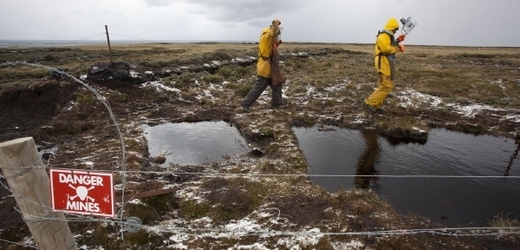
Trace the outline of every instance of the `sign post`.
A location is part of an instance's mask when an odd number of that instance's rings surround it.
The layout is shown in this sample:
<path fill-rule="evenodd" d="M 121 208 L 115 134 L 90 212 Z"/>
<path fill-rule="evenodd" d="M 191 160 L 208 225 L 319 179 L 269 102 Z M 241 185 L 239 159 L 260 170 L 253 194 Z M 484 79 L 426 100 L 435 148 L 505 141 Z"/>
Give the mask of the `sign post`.
<path fill-rule="evenodd" d="M 113 174 L 109 173 L 98 173 L 75 170 L 67 169 L 50 169 L 52 200 L 51 198 L 53 211 L 62 211 L 67 213 L 71 213 L 107 217 L 115 217 L 114 208 Z"/>
<path fill-rule="evenodd" d="M 33 137 L 26 137 L 0 143 L 0 167 L 18 205 L 20 212 L 30 231 L 39 249 L 56 249 L 61 250 L 78 249 L 65 217 L 62 212 L 52 212 L 50 206 L 50 197 L 49 178 L 37 149 Z"/>

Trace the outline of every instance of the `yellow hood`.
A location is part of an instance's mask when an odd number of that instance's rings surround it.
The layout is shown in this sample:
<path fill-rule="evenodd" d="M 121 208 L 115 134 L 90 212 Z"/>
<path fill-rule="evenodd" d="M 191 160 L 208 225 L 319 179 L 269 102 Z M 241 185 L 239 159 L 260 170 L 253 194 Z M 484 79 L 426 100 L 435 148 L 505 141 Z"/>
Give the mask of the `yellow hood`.
<path fill-rule="evenodd" d="M 397 20 L 394 18 L 390 18 L 386 24 L 384 28 L 384 30 L 391 31 L 396 30 L 394 29 L 399 29 L 399 25 Z"/>

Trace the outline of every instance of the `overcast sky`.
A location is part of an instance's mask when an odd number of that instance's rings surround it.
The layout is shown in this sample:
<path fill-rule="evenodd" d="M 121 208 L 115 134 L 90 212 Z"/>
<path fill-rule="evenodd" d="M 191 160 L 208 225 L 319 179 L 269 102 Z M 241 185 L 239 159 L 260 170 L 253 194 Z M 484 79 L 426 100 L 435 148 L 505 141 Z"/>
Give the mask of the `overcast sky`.
<path fill-rule="evenodd" d="M 382 29 L 390 16 L 398 19 L 410 16 L 417 21 L 417 26 L 408 36 L 405 43 L 427 45 L 481 46 L 520 46 L 520 0 L 334 0 L 77 0 L 0 0 L 0 39 L 63 40 L 105 40 L 105 25 L 109 26 L 110 40 L 124 40 L 133 39 L 152 40 L 257 41 L 262 29 L 268 26 L 274 18 L 281 19 L 283 28 L 282 40 L 289 42 L 329 42 L 352 43 L 373 43 L 378 30 Z"/>

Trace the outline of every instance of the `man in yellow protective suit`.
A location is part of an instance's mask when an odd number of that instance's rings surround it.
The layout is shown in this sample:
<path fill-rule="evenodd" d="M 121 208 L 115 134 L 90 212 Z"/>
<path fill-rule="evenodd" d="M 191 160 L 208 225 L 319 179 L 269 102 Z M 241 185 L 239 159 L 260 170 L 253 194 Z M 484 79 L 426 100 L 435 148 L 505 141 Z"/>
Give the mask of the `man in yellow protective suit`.
<path fill-rule="evenodd" d="M 395 73 L 394 64 L 395 54 L 398 52 L 404 52 L 404 45 L 398 43 L 404 40 L 405 36 L 402 34 L 396 39 L 393 38 L 399 28 L 398 21 L 394 18 L 390 18 L 383 30 L 378 33 L 375 45 L 375 53 L 374 63 L 377 70 L 379 79 L 377 88 L 365 101 L 365 105 L 370 111 L 374 112 L 382 109 L 383 104 L 385 97 L 394 89 L 394 82 L 393 82 Z"/>
<path fill-rule="evenodd" d="M 273 48 L 273 44 L 277 46 L 282 42 L 278 38 L 280 34 L 280 28 L 281 22 L 278 20 L 273 20 L 270 27 L 263 29 L 259 42 L 259 52 L 256 70 L 257 68 L 255 84 L 246 97 L 242 100 L 241 105 L 246 112 L 250 112 L 250 108 L 266 88 L 268 86 L 270 86 L 272 90 L 272 97 L 271 104 L 274 109 L 282 104 L 282 85 L 276 86 L 272 84 L 271 77 L 271 57 Z"/>

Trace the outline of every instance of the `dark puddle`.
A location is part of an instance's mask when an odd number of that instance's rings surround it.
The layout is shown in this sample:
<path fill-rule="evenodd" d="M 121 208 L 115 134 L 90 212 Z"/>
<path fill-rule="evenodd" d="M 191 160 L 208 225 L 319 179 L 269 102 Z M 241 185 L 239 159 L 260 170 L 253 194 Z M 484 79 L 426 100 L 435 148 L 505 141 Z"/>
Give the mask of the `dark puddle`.
<path fill-rule="evenodd" d="M 216 122 L 178 123 L 167 123 L 151 127 L 147 125 L 143 125 L 144 134 L 148 144 L 148 149 L 151 157 L 156 157 L 162 155 L 166 156 L 166 162 L 160 166 L 167 167 L 172 163 L 180 166 L 193 165 L 197 165 L 221 160 L 227 157 L 231 157 L 245 153 L 249 151 L 247 144 L 236 128 L 227 123 L 222 121 Z"/>
<path fill-rule="evenodd" d="M 426 144 L 391 144 L 384 138 L 376 135 L 374 131 L 361 131 L 335 128 L 324 130 L 314 128 L 293 128 L 303 152 L 310 166 L 310 173 L 314 182 L 333 193 L 341 189 L 362 188 L 371 188 L 391 203 L 399 213 L 405 214 L 410 213 L 429 217 L 436 222 L 442 223 L 447 226 L 489 226 L 489 222 L 498 214 L 515 220 L 520 213 L 520 179 L 506 179 L 501 176 L 520 176 L 520 159 L 512 158 L 518 145 L 511 139 L 488 136 L 475 136 L 438 129 L 430 131 Z M 374 175 L 374 177 L 336 177 L 328 175 Z M 446 176 L 466 176 L 470 178 L 450 178 Z M 482 178 L 482 176 L 496 176 L 500 178 Z M 399 177 L 399 176 L 421 175 L 416 177 Z M 423 176 L 439 176 L 433 179 Z"/>

